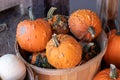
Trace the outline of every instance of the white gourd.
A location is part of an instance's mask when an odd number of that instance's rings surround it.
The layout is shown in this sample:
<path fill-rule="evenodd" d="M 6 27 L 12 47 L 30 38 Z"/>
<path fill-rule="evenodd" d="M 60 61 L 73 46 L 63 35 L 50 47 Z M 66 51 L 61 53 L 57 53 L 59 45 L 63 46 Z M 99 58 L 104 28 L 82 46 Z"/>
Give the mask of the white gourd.
<path fill-rule="evenodd" d="M 2 55 L 4 56 L 0 57 L 0 76 L 2 80 L 24 80 L 24 79 L 26 75 L 26 68 L 24 64 L 16 55 L 10 54 L 5 54 L 7 55 Z"/>

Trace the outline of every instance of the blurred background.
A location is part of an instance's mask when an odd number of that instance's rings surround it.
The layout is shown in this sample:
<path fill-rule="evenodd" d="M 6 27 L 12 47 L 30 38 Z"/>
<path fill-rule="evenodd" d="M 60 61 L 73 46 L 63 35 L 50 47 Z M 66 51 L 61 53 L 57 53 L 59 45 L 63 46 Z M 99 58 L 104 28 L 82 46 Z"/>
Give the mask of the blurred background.
<path fill-rule="evenodd" d="M 96 1 L 98 0 L 69 0 L 69 3 L 70 9 L 69 13 L 71 13 L 76 10 L 79 9 L 90 9 L 96 12 L 97 11 L 96 8 Z"/>

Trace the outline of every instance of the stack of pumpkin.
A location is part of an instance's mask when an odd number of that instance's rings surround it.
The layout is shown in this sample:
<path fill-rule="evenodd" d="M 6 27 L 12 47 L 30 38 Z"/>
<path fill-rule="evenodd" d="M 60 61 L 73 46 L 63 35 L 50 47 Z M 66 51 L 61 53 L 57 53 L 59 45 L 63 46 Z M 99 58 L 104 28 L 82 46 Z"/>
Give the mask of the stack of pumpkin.
<path fill-rule="evenodd" d="M 87 61 L 97 55 L 100 51 L 100 50 L 96 42 L 96 38 L 98 37 L 102 30 L 101 22 L 99 18 L 96 14 L 95 12 L 86 9 L 78 10 L 74 12 L 68 17 L 69 16 L 59 15 L 53 15 L 53 12 L 57 9 L 53 7 L 49 10 L 47 17 L 48 18 L 40 18 L 35 20 L 33 15 L 32 14 L 32 10 L 30 6 L 29 10 L 29 14 L 30 18 L 31 19 L 22 21 L 18 24 L 16 34 L 16 39 L 21 49 L 25 50 L 26 51 L 31 52 L 31 54 L 29 57 L 29 59 L 27 59 L 30 63 L 40 67 L 49 68 L 71 68 L 76 66 L 82 63 Z"/>

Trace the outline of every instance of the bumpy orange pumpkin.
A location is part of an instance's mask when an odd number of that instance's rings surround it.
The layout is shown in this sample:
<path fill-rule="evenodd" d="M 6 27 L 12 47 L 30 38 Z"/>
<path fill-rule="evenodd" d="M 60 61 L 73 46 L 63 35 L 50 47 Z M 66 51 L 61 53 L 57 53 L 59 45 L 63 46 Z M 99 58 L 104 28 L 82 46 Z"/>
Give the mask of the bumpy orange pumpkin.
<path fill-rule="evenodd" d="M 104 56 L 104 61 L 105 61 L 107 65 L 111 64 L 111 63 L 116 65 L 116 66 L 120 68 L 120 32 L 116 32 L 115 28 L 114 30 L 110 30 L 112 31 L 108 34 L 109 39 L 108 37 L 108 46 L 106 52 Z"/>
<path fill-rule="evenodd" d="M 69 26 L 70 30 L 78 39 L 82 39 L 84 41 L 90 41 L 98 36 L 102 30 L 101 22 L 99 18 L 96 14 L 96 13 L 90 10 L 84 9 L 80 10 L 78 10 L 72 13 L 69 18 L 68 21 Z"/>
<path fill-rule="evenodd" d="M 49 11 L 48 12 L 47 18 L 49 23 L 51 26 L 54 33 L 59 34 L 65 34 L 69 32 L 68 22 L 68 18 L 66 16 L 57 14 L 55 15 L 53 15 L 54 10 L 56 10 L 56 8 L 55 7 L 51 7 Z"/>
<path fill-rule="evenodd" d="M 46 56 L 48 60 L 49 63 L 56 68 L 70 68 L 74 67 L 80 63 L 82 56 L 82 48 L 80 44 L 72 37 L 68 35 L 62 34 L 57 35 L 57 36 L 54 34 L 52 39 L 47 43 L 46 50 Z"/>
<path fill-rule="evenodd" d="M 117 68 L 113 65 L 111 65 L 111 67 L 103 70 L 98 73 L 94 78 L 93 80 L 120 80 L 120 70 L 119 69 L 115 69 Z"/>
<path fill-rule="evenodd" d="M 25 20 L 20 22 L 17 26 L 16 37 L 17 41 L 21 48 L 27 51 L 32 52 L 36 52 L 44 50 L 48 41 L 49 41 L 52 35 L 51 27 L 50 26 L 48 22 L 43 19 L 38 19 L 34 20 Z"/>

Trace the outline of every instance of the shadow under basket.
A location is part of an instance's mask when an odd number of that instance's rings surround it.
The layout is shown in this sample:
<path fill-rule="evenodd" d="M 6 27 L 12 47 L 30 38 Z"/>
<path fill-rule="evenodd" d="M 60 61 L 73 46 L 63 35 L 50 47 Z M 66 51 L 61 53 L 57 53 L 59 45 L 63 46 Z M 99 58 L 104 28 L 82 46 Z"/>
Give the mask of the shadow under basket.
<path fill-rule="evenodd" d="M 20 48 L 17 42 L 15 42 L 15 49 L 17 56 L 21 58 L 24 62 L 25 64 L 30 66 L 34 71 L 36 74 L 37 72 L 38 78 L 40 80 L 92 80 L 94 76 L 98 71 L 100 68 L 102 58 L 105 53 L 107 46 L 107 41 L 108 43 L 107 37 L 104 31 L 103 30 L 97 39 L 97 42 L 100 47 L 100 51 L 101 50 L 99 54 L 95 57 L 91 59 L 85 63 L 80 65 L 73 68 L 67 69 L 51 69 L 41 68 L 33 65 L 29 63 L 24 59 L 28 57 L 25 55 L 30 54 L 26 52 Z"/>

